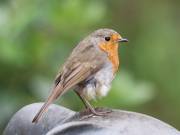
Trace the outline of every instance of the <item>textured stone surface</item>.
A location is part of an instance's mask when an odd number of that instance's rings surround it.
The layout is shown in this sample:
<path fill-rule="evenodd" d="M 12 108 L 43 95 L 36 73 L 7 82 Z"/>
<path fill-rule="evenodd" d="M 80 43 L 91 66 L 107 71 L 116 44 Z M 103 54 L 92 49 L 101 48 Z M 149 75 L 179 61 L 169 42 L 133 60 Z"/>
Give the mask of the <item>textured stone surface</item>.
<path fill-rule="evenodd" d="M 149 116 L 143 114 L 132 112 L 117 110 L 113 110 L 105 116 L 96 116 L 88 117 L 90 116 L 88 112 L 75 113 L 75 112 L 60 106 L 52 104 L 49 109 L 42 119 L 36 124 L 31 122 L 33 118 L 42 105 L 42 103 L 33 103 L 35 104 L 28 105 L 24 107 L 20 110 L 12 117 L 4 131 L 4 135 L 25 135 L 23 134 L 30 135 L 41 135 L 45 134 L 50 135 L 94 135 L 94 134 L 99 135 L 110 135 L 108 134 L 117 135 L 180 135 L 179 131 L 167 124 L 161 121 Z M 105 109 L 96 109 L 99 111 L 103 111 Z"/>

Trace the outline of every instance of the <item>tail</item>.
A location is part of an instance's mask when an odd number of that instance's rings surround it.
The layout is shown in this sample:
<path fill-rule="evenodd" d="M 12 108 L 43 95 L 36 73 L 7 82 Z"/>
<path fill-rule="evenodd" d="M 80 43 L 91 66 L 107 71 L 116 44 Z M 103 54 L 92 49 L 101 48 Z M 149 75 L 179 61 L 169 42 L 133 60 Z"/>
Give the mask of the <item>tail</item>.
<path fill-rule="evenodd" d="M 63 92 L 63 88 L 61 84 L 58 84 L 54 89 L 50 95 L 47 100 L 36 115 L 32 121 L 32 123 L 37 123 L 40 118 L 41 118 L 43 114 L 47 109 L 52 102 L 56 99 L 57 99 L 57 97 L 61 95 Z"/>

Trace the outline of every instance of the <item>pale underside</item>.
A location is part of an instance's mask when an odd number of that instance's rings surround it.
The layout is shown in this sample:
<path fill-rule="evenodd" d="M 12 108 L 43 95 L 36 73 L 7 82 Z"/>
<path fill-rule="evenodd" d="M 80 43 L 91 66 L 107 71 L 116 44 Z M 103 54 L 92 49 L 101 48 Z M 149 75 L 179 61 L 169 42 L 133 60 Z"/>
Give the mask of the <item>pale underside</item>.
<path fill-rule="evenodd" d="M 94 75 L 89 77 L 90 78 L 87 78 L 83 85 L 84 86 L 76 87 L 77 92 L 78 91 L 81 91 L 82 93 L 86 98 L 86 99 L 90 100 L 103 97 L 107 95 L 111 87 L 111 83 L 114 78 L 112 65 L 109 61 L 104 67 L 95 74 Z"/>

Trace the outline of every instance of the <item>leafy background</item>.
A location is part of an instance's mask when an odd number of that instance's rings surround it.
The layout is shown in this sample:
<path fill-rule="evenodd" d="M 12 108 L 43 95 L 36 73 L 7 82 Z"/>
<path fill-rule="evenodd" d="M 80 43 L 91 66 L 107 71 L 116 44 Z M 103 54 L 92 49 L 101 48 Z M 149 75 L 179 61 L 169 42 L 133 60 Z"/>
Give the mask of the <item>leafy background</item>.
<path fill-rule="evenodd" d="M 107 97 L 92 103 L 97 106 L 105 106 L 139 112 L 153 116 L 170 124 L 178 129 L 180 129 L 180 60 L 180 26 L 180 0 L 153 0 L 149 1 L 139 0 L 122 0 L 118 1 L 114 0 L 109 1 L 107 0 L 90 0 L 53 0 L 49 1 L 45 0 L 0 0 L 0 133 L 4 129 L 7 123 L 14 113 L 24 106 L 36 102 L 44 101 L 48 94 L 53 82 L 55 76 L 58 71 L 60 66 L 68 56 L 74 46 L 88 34 L 97 29 L 106 27 L 114 29 L 130 40 L 127 46 L 123 45 L 119 48 L 119 53 L 121 57 L 121 68 L 113 83 L 112 89 Z M 81 102 L 73 92 L 69 92 L 62 97 L 57 103 L 77 111 L 81 110 L 83 106 Z"/>

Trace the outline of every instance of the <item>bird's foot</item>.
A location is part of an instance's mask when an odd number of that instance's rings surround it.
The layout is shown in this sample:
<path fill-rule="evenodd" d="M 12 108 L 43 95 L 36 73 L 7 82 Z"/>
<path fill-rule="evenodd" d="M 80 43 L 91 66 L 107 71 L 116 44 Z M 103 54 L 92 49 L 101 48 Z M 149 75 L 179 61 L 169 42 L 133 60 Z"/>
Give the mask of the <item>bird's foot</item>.
<path fill-rule="evenodd" d="M 95 108 L 94 110 L 94 108 L 91 110 L 90 110 L 93 115 L 98 116 L 103 116 L 107 115 L 107 114 L 112 112 L 112 110 L 111 109 L 103 108 L 97 107 L 99 108 Z"/>
<path fill-rule="evenodd" d="M 87 108 L 82 112 L 81 113 L 81 119 L 79 120 L 82 120 L 90 118 L 94 116 L 103 116 L 107 115 L 107 114 L 112 112 L 112 110 L 111 109 L 101 108 Z"/>
<path fill-rule="evenodd" d="M 107 114 L 108 113 L 114 112 L 113 111 L 113 110 L 108 108 L 98 107 L 94 109 L 99 112 L 103 112 Z"/>

